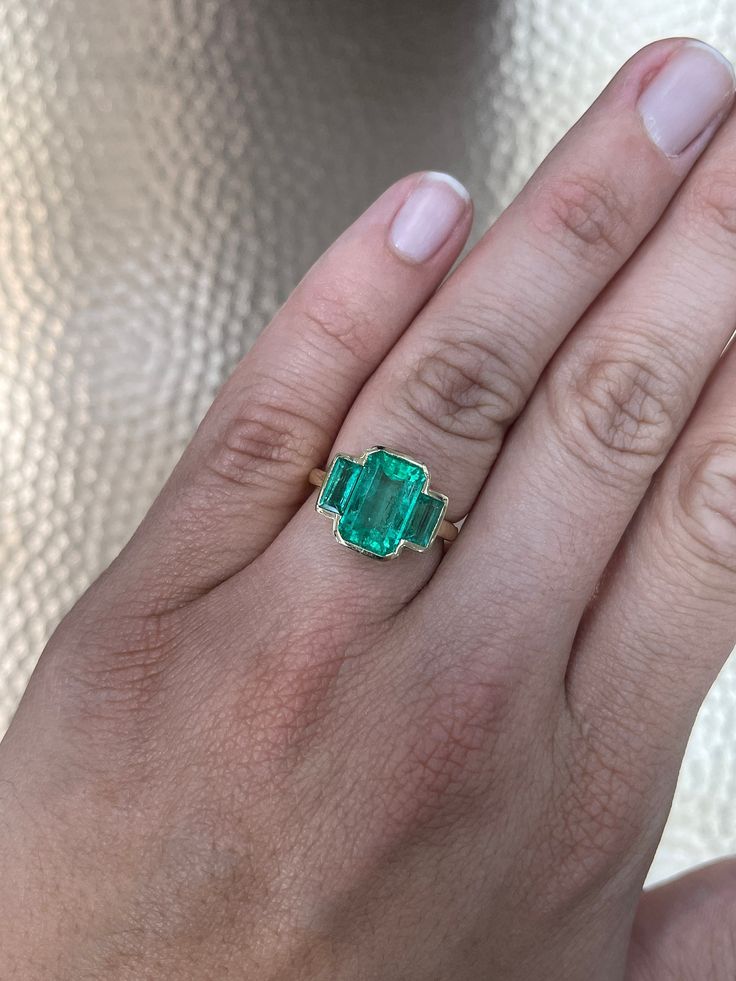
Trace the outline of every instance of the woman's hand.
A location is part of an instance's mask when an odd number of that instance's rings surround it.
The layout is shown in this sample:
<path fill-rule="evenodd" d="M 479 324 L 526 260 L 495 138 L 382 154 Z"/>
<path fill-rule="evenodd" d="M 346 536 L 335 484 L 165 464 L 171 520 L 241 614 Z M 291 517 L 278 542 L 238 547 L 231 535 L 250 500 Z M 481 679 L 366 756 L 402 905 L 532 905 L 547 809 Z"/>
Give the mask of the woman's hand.
<path fill-rule="evenodd" d="M 132 542 L 58 627 L 0 752 L 2 977 L 21 979 L 524 979 L 726 979 L 736 972 L 733 938 L 736 872 L 725 863 L 640 898 L 697 708 L 736 637 L 736 357 L 721 353 L 736 324 L 736 122 L 728 122 L 734 79 L 727 63 L 698 42 L 671 40 L 648 47 L 627 65 L 438 292 L 469 231 L 472 207 L 461 188 L 440 174 L 415 174 L 390 188 L 313 267 L 228 382 Z M 470 513 L 456 543 L 382 564 L 339 546 L 316 508 L 306 478 L 337 451 L 355 455 L 375 444 L 389 445 L 430 465 L 433 487 L 449 495 L 451 521 Z"/>

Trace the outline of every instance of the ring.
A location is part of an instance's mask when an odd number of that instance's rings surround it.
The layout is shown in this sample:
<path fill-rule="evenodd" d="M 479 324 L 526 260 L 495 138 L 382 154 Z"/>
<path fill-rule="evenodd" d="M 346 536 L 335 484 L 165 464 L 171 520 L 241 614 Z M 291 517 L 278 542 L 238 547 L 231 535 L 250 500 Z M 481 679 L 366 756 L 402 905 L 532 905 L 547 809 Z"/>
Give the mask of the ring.
<path fill-rule="evenodd" d="M 336 455 L 327 470 L 316 468 L 309 473 L 309 482 L 321 489 L 316 502 L 316 511 L 333 519 L 333 533 L 338 542 L 365 555 L 382 560 L 395 558 L 405 547 L 419 552 L 427 550 L 438 537 L 450 542 L 457 538 L 458 528 L 444 517 L 449 502 L 446 496 L 429 489 L 430 473 L 425 465 L 403 454 L 376 445 L 357 457 L 340 454 Z"/>

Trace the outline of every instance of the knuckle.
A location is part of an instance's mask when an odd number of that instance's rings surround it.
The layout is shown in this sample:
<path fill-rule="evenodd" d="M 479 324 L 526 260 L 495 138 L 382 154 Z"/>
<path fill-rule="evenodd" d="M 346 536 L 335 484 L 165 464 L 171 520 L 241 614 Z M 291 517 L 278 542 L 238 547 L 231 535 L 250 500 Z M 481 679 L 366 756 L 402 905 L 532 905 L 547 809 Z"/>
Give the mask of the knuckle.
<path fill-rule="evenodd" d="M 458 668 L 443 668 L 421 682 L 416 698 L 407 700 L 401 710 L 409 709 L 403 735 L 395 741 L 396 755 L 390 763 L 391 777 L 388 789 L 390 798 L 389 821 L 404 832 L 424 834 L 443 830 L 461 820 L 486 794 L 491 775 L 489 762 L 493 757 L 492 747 L 501 738 L 511 702 L 506 678 L 490 677 L 486 667 L 480 667 L 475 671 L 465 665 Z"/>
<path fill-rule="evenodd" d="M 291 772 L 296 764 L 309 755 L 313 743 L 321 739 L 334 723 L 336 689 L 344 680 L 345 669 L 360 653 L 365 636 L 369 633 L 375 639 L 369 619 L 357 604 L 346 602 L 340 613 L 326 618 L 323 611 L 310 612 L 302 605 L 297 613 L 298 622 L 282 614 L 264 618 L 256 646 L 263 651 L 260 663 L 234 684 L 227 681 L 233 696 L 231 702 L 233 714 L 222 731 L 239 733 L 242 741 L 238 751 L 240 756 L 270 768 L 271 778 Z"/>
<path fill-rule="evenodd" d="M 677 383 L 654 370 L 644 358 L 626 357 L 619 353 L 612 357 L 597 357 L 588 361 L 580 368 L 563 373 L 548 386 L 551 414 L 558 431 L 572 453 L 599 474 L 613 480 L 633 472 L 637 475 L 653 472 L 676 435 L 679 412 Z"/>
<path fill-rule="evenodd" d="M 636 779 L 637 768 L 598 726 L 591 725 L 587 717 L 572 717 L 572 730 L 562 739 L 554 741 L 553 767 L 561 790 L 550 799 L 549 810 L 539 825 L 540 840 L 532 851 L 537 869 L 556 869 L 556 874 L 535 882 L 535 891 L 544 903 L 552 894 L 577 904 L 605 885 L 610 888 L 614 879 L 625 880 L 630 862 L 635 860 L 643 828 L 657 828 L 651 816 L 655 805 L 648 799 L 642 782 Z"/>
<path fill-rule="evenodd" d="M 311 742 L 318 736 L 330 713 L 330 698 L 341 670 L 351 655 L 347 646 L 338 646 L 331 642 L 316 653 L 313 647 L 306 648 L 293 641 L 289 650 L 272 659 L 267 669 L 249 681 L 249 691 L 244 703 L 248 704 L 248 728 L 247 753 L 254 762 L 285 764 L 289 770 L 294 762 L 307 755 Z M 281 667 L 277 674 L 274 670 L 276 662 Z"/>
<path fill-rule="evenodd" d="M 689 207 L 685 209 L 687 228 L 697 229 L 696 234 L 701 235 L 704 230 L 713 232 L 719 239 L 731 240 L 736 238 L 736 169 L 722 166 L 705 171 L 701 179 L 693 183 L 689 196 Z"/>
<path fill-rule="evenodd" d="M 452 435 L 493 445 L 499 444 L 504 431 L 520 412 L 525 400 L 525 384 L 518 370 L 499 348 L 494 350 L 487 341 L 467 335 L 457 340 L 441 340 L 423 356 L 399 390 L 409 417 L 445 435 Z"/>
<path fill-rule="evenodd" d="M 385 301 L 370 284 L 332 275 L 329 279 L 310 286 L 303 301 L 299 306 L 297 316 L 307 327 L 309 341 L 320 353 L 334 360 L 337 354 L 364 365 L 372 366 L 374 361 L 376 312 L 385 307 Z"/>
<path fill-rule="evenodd" d="M 51 660 L 52 670 L 61 673 L 57 684 L 73 702 L 75 723 L 85 731 L 92 725 L 97 733 L 108 729 L 117 733 L 121 725 L 133 726 L 142 739 L 148 728 L 142 721 L 152 719 L 168 693 L 169 665 L 180 649 L 185 619 L 180 610 L 152 614 L 143 601 L 138 604 L 128 596 L 124 609 L 108 607 L 103 613 L 95 599 L 94 590 L 78 604 L 61 624 L 57 636 L 66 656 Z M 66 635 L 73 638 L 73 650 L 66 650 Z"/>
<path fill-rule="evenodd" d="M 619 257 L 628 254 L 629 228 L 632 222 L 632 202 L 628 200 L 625 191 L 604 178 L 586 174 L 544 181 L 537 192 L 533 214 L 538 228 L 577 257 L 608 258 L 612 255 Z"/>
<path fill-rule="evenodd" d="M 564 877 L 570 882 L 569 873 L 574 869 L 572 884 L 574 889 L 575 879 L 579 875 L 578 885 L 584 889 L 595 888 L 609 879 L 612 873 L 633 850 L 640 835 L 639 820 L 644 809 L 643 796 L 623 770 L 601 758 L 596 751 L 570 764 L 568 788 L 557 827 L 558 861 L 561 857 L 566 869 Z"/>
<path fill-rule="evenodd" d="M 708 446 L 685 467 L 679 495 L 680 520 L 684 527 L 691 547 L 697 549 L 698 557 L 736 571 L 736 433 L 731 441 L 723 439 Z"/>
<path fill-rule="evenodd" d="M 217 479 L 241 488 L 272 488 L 275 483 L 283 483 L 292 486 L 311 464 L 318 454 L 322 431 L 316 420 L 312 418 L 306 405 L 298 407 L 288 402 L 292 395 L 280 400 L 278 391 L 264 393 L 251 392 L 227 419 L 205 458 L 205 471 Z"/>

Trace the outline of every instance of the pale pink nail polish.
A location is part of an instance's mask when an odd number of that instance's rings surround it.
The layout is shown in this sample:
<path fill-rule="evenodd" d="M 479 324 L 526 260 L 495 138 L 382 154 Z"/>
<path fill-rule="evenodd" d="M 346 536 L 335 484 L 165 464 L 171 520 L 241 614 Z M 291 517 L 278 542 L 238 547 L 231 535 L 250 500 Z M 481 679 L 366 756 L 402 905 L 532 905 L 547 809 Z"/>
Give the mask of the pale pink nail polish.
<path fill-rule="evenodd" d="M 682 152 L 728 107 L 734 96 L 734 72 L 731 63 L 717 50 L 700 41 L 687 41 L 668 60 L 642 93 L 638 102 L 638 109 L 651 140 L 668 156 L 676 156 Z"/>
<path fill-rule="evenodd" d="M 393 249 L 403 258 L 413 263 L 424 263 L 435 254 L 447 240 L 467 209 L 470 197 L 463 185 L 451 176 L 436 172 L 427 172 L 396 214 L 389 232 L 389 241 Z"/>

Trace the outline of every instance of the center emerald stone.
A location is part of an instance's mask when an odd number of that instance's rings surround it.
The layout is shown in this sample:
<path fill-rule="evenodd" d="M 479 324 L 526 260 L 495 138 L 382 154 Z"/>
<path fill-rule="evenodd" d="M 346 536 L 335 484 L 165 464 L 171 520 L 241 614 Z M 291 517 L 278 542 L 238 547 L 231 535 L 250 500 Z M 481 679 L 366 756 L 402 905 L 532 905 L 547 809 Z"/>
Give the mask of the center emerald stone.
<path fill-rule="evenodd" d="M 425 491 L 428 480 L 427 471 L 420 464 L 381 448 L 375 448 L 367 453 L 361 462 L 346 456 L 336 456 L 325 479 L 317 501 L 317 509 L 334 517 L 336 535 L 347 545 L 381 559 L 396 555 L 404 543 L 418 549 L 426 548 L 432 540 L 444 512 L 445 498 Z"/>

